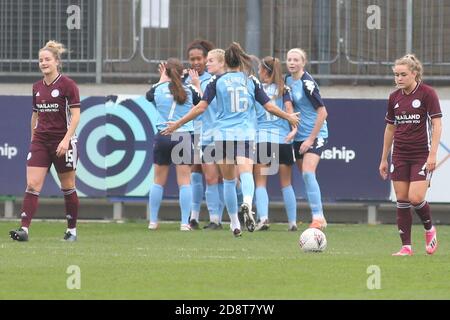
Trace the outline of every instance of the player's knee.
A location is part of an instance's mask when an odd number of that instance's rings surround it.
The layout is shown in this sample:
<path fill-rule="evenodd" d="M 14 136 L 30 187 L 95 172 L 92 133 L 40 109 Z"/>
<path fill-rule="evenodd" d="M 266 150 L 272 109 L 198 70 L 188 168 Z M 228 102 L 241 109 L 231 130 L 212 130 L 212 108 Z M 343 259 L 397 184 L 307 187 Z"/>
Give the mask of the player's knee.
<path fill-rule="evenodd" d="M 26 192 L 40 192 L 41 186 L 40 188 L 41 184 L 37 181 L 31 180 L 27 182 Z"/>
<path fill-rule="evenodd" d="M 409 195 L 409 202 L 414 206 L 416 206 L 422 203 L 424 199 L 419 195 Z"/>
<path fill-rule="evenodd" d="M 219 182 L 219 180 L 217 176 L 213 175 L 211 175 L 205 174 L 205 180 L 208 185 L 212 185 L 220 183 Z"/>

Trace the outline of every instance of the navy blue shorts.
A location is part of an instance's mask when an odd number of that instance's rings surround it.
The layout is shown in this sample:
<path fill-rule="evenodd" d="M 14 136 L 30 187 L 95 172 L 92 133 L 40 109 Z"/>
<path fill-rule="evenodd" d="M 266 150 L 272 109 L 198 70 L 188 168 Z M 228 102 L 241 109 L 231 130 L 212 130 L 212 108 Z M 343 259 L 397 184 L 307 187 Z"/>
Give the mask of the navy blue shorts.
<path fill-rule="evenodd" d="M 153 148 L 153 164 L 164 165 L 178 164 L 189 165 L 193 163 L 193 157 L 194 153 L 193 150 L 192 137 L 189 132 L 181 132 L 175 133 L 171 135 L 166 136 L 162 135 L 158 131 L 158 134 L 154 137 Z"/>
<path fill-rule="evenodd" d="M 256 147 L 254 141 L 215 141 L 215 157 L 217 161 L 225 159 L 230 160 L 236 160 L 236 157 L 243 157 L 251 159 L 255 159 Z"/>
<path fill-rule="evenodd" d="M 294 156 L 292 144 L 279 144 L 267 142 L 257 143 L 257 164 L 267 164 L 276 163 L 286 165 L 292 165 L 294 162 Z"/>
<path fill-rule="evenodd" d="M 316 138 L 313 144 L 310 149 L 305 152 L 308 153 L 312 153 L 316 154 L 320 157 L 324 148 L 328 141 L 328 139 L 324 138 Z M 300 148 L 301 144 L 305 141 L 294 141 L 294 151 L 295 159 L 298 160 L 302 160 L 304 155 L 305 154 L 300 154 Z"/>

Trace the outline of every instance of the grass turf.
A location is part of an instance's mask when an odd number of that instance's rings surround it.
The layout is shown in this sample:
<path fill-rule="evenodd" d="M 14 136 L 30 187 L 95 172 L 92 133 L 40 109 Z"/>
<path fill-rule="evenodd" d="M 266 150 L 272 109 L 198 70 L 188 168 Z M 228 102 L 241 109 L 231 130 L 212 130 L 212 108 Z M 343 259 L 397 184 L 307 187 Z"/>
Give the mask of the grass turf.
<path fill-rule="evenodd" d="M 78 225 L 78 242 L 66 243 L 61 240 L 66 226 L 61 222 L 35 222 L 31 226 L 29 242 L 15 242 L 8 238 L 8 231 L 18 225 L 14 222 L 0 222 L 0 299 L 226 299 L 440 299 L 450 299 L 449 246 L 450 226 L 438 226 L 439 249 L 434 256 L 425 255 L 423 228 L 417 225 L 413 226 L 413 248 L 416 254 L 411 257 L 391 257 L 391 253 L 399 249 L 400 243 L 395 225 L 330 225 L 326 231 L 328 246 L 324 253 L 302 253 L 298 245 L 299 232 L 287 232 L 285 224 L 273 224 L 268 232 L 245 232 L 241 238 L 234 238 L 226 224 L 223 231 L 206 231 L 180 232 L 178 223 L 162 223 L 158 231 L 149 231 L 144 222 L 110 223 L 83 222 Z M 81 274 L 81 290 L 68 290 L 65 282 L 72 275 L 67 273 L 68 266 L 79 266 Z M 369 277 L 368 266 L 379 266 L 381 275 L 381 289 L 368 290 L 367 284 Z M 298 229 L 305 230 L 304 224 Z"/>

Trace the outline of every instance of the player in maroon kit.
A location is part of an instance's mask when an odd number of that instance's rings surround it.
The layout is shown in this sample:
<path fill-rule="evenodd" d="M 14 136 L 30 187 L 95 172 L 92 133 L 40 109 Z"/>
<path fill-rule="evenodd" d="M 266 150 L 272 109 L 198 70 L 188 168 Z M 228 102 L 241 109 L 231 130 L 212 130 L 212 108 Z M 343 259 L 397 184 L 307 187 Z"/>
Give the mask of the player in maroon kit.
<path fill-rule="evenodd" d="M 28 241 L 28 230 L 32 219 L 38 207 L 38 198 L 48 171 L 53 163 L 57 171 L 65 201 L 66 216 L 68 223 L 68 227 L 64 236 L 65 241 L 73 241 L 77 239 L 76 230 L 79 202 L 75 187 L 75 173 L 78 155 L 77 150 L 77 142 L 75 131 L 80 119 L 80 101 L 78 87 L 74 81 L 60 73 L 62 64 L 61 55 L 66 51 L 62 44 L 50 40 L 39 52 L 39 67 L 44 76 L 43 79 L 33 84 L 33 111 L 31 119 L 31 143 L 27 159 L 27 185 L 22 206 L 21 225 L 19 229 L 10 231 L 10 235 L 13 240 L 22 241 Z"/>
<path fill-rule="evenodd" d="M 441 119 L 442 115 L 438 97 L 433 89 L 422 82 L 422 76 L 423 70 L 421 62 L 411 53 L 396 61 L 393 69 L 398 90 L 394 91 L 389 98 L 383 149 L 379 170 L 383 180 L 388 178 L 388 156 L 393 145 L 390 173 L 397 199 L 397 224 L 403 246 L 399 252 L 392 254 L 396 256 L 412 255 L 411 240 L 411 228 L 412 224 L 411 205 L 415 210 L 425 227 L 426 253 L 433 254 L 437 248 L 436 228 L 432 223 L 430 208 L 425 197 L 436 162 L 436 156 L 441 134 Z"/>

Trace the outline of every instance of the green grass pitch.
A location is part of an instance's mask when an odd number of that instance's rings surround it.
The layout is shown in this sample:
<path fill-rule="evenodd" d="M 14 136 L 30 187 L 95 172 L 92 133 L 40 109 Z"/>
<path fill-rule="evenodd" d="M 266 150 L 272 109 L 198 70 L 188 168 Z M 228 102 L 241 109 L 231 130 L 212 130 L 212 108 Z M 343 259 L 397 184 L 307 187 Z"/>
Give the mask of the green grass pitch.
<path fill-rule="evenodd" d="M 300 233 L 307 226 L 301 225 L 297 233 L 287 232 L 285 224 L 273 224 L 268 232 L 244 232 L 242 238 L 234 238 L 226 223 L 223 231 L 205 231 L 179 232 L 179 223 L 163 223 L 158 231 L 149 231 L 145 222 L 108 223 L 82 222 L 78 225 L 78 242 L 66 243 L 61 240 L 65 229 L 65 223 L 35 221 L 30 230 L 30 241 L 25 243 L 13 242 L 8 235 L 9 230 L 17 227 L 17 222 L 0 222 L 0 299 L 211 299 L 288 299 L 450 299 L 450 248 L 448 240 L 450 236 L 450 226 L 438 226 L 439 249 L 434 256 L 427 256 L 424 247 L 423 228 L 416 224 L 413 228 L 413 247 L 415 255 L 411 257 L 392 257 L 391 253 L 401 248 L 395 225 L 379 225 L 375 226 L 332 224 L 326 230 L 328 246 L 324 253 L 304 253 L 299 250 L 298 241 Z M 66 282 L 73 274 L 67 273 L 69 266 L 79 266 L 81 289 L 68 289 Z M 374 284 L 372 276 L 376 276 L 370 266 L 380 267 L 380 289 L 368 289 L 368 282 Z"/>

